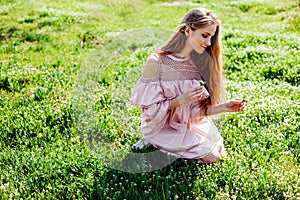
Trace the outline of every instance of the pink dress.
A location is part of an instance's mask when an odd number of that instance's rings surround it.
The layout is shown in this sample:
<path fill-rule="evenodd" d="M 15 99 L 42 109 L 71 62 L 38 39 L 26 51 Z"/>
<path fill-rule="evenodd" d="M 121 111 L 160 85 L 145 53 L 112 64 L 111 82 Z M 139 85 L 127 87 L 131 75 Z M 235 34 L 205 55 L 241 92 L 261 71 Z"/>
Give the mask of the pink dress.
<path fill-rule="evenodd" d="M 199 80 L 201 80 L 201 76 L 198 70 L 194 64 L 191 58 L 187 58 L 183 59 L 168 55 L 153 54 L 150 56 L 155 56 L 159 63 L 158 72 L 153 78 L 145 78 L 142 76 L 138 81 L 133 89 L 130 101 L 133 105 L 142 109 L 142 117 L 141 130 L 143 135 L 143 139 L 150 143 L 163 152 L 168 153 L 179 158 L 194 159 L 200 159 L 205 157 L 215 151 L 221 152 L 221 155 L 225 153 L 223 145 L 223 140 L 218 131 L 211 118 L 207 117 L 199 117 L 200 109 L 198 102 L 181 105 L 173 109 L 168 111 L 170 100 L 184 93 L 191 87 L 199 86 Z"/>

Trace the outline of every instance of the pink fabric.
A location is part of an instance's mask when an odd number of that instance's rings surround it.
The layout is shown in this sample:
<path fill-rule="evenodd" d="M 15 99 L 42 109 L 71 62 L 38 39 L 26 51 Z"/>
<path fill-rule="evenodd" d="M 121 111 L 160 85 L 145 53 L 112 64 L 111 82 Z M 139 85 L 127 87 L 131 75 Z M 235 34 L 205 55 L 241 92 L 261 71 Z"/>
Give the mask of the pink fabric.
<path fill-rule="evenodd" d="M 130 101 L 134 105 L 142 109 L 142 119 L 141 130 L 143 134 L 143 138 L 162 151 L 173 155 L 177 157 L 191 159 L 199 159 L 204 157 L 213 152 L 222 150 L 224 154 L 223 140 L 211 119 L 207 117 L 203 118 L 199 117 L 200 111 L 200 107 L 198 103 L 185 104 L 168 111 L 170 100 L 182 94 L 192 87 L 198 86 L 201 79 L 201 75 L 190 58 L 182 59 L 177 58 L 171 55 L 165 55 L 153 54 L 151 55 L 159 60 L 159 67 L 158 72 L 154 78 L 147 78 L 141 77 L 133 89 Z"/>

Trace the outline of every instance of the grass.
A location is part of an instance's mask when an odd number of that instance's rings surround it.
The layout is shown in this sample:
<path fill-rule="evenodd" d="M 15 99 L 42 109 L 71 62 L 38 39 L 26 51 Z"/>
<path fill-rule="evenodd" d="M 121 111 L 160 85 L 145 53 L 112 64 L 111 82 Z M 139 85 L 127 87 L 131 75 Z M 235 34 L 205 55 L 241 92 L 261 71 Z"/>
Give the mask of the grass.
<path fill-rule="evenodd" d="M 24 1 L 2 0 L 0 8 L 0 72 L 0 199 L 184 199 L 300 199 L 299 166 L 300 119 L 299 88 L 299 5 L 297 1 L 288 0 L 264 1 L 212 1 L 200 0 L 188 1 L 135 0 L 37 1 Z M 161 169 L 142 173 L 132 173 L 119 170 L 114 163 L 132 161 L 127 157 L 132 145 L 142 136 L 139 130 L 141 111 L 129 104 L 132 87 L 139 77 L 148 55 L 168 38 L 186 12 L 196 6 L 206 7 L 215 11 L 222 20 L 223 30 L 224 67 L 227 79 L 227 98 L 241 96 L 250 100 L 244 113 L 223 115 L 216 123 L 223 137 L 228 154 L 227 158 L 216 164 L 203 166 L 191 161 L 178 160 Z M 133 167 L 146 167 L 144 162 Z"/>

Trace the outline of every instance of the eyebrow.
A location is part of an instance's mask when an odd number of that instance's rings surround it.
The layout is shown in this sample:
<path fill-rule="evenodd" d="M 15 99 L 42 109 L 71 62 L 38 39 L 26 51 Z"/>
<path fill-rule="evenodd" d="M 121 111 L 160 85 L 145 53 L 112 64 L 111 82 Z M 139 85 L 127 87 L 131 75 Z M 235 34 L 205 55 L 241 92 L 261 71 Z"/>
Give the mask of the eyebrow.
<path fill-rule="evenodd" d="M 209 35 L 210 37 L 211 35 L 211 34 L 207 32 L 203 32 Z"/>

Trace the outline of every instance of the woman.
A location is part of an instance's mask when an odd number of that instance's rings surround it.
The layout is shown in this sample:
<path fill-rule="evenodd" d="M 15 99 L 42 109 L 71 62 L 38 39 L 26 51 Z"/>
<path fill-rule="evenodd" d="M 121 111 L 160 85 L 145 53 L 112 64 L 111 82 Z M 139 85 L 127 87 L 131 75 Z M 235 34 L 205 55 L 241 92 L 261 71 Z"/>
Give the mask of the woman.
<path fill-rule="evenodd" d="M 183 19 L 178 29 L 165 45 L 160 48 L 154 53 L 150 55 L 146 63 L 142 76 L 136 84 L 132 92 L 131 103 L 136 106 L 142 109 L 142 119 L 141 130 L 143 134 L 143 140 L 162 151 L 179 158 L 196 159 L 201 163 L 211 163 L 219 161 L 225 154 L 222 138 L 209 116 L 219 114 L 225 112 L 238 112 L 244 110 L 244 102 L 248 101 L 237 97 L 222 104 L 221 100 L 224 96 L 225 90 L 223 79 L 223 72 L 221 59 L 220 22 L 217 16 L 211 11 L 201 8 L 196 8 L 188 12 Z M 205 81 L 206 85 L 201 85 L 199 81 Z"/>

